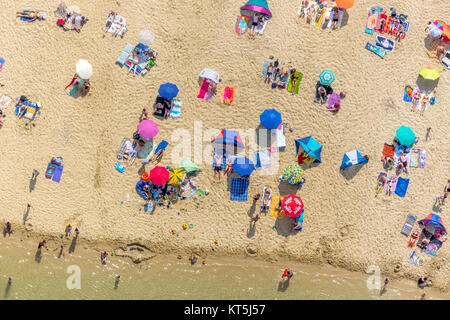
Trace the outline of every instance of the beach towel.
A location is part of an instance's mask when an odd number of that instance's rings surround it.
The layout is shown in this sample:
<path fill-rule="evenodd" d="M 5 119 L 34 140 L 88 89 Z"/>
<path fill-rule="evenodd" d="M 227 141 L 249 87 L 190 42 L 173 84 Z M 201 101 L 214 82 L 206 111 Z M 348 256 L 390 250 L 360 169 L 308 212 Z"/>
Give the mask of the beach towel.
<path fill-rule="evenodd" d="M 285 129 L 283 124 L 280 124 L 276 131 L 276 141 L 278 150 L 281 151 L 285 150 L 286 146 L 286 144 Z"/>
<path fill-rule="evenodd" d="M 111 25 L 107 31 L 108 33 L 112 33 L 113 34 L 119 30 L 120 30 L 118 34 L 116 35 L 122 36 L 126 31 L 127 33 L 126 23 L 126 19 L 123 17 L 119 15 L 116 15 Z"/>
<path fill-rule="evenodd" d="M 375 190 L 377 190 L 379 183 L 382 180 L 380 179 L 384 179 L 385 182 L 383 183 L 381 188 L 378 190 L 383 191 L 384 191 L 386 179 L 387 179 L 387 173 L 381 172 L 378 177 L 377 180 L 377 182 Z"/>
<path fill-rule="evenodd" d="M 425 253 L 433 256 L 436 256 L 438 251 L 441 247 L 442 246 L 442 242 L 433 236 L 425 251 Z"/>
<path fill-rule="evenodd" d="M 145 143 L 144 147 L 137 152 L 137 157 L 141 159 L 143 159 L 147 158 L 150 153 L 151 153 L 154 148 L 154 145 L 156 145 L 152 142 L 150 141 Z"/>
<path fill-rule="evenodd" d="M 371 14 L 369 13 L 368 19 L 366 24 L 365 33 L 369 34 L 373 34 L 375 30 L 379 17 L 379 13 L 378 11 Z"/>
<path fill-rule="evenodd" d="M 286 89 L 287 89 L 288 92 L 292 92 L 292 91 L 297 94 L 298 94 L 299 90 L 299 86 L 303 76 L 303 74 L 297 71 L 293 73 L 296 74 L 298 76 L 295 88 L 294 87 L 294 92 L 292 89 L 292 75 L 293 77 L 292 73 L 290 77 L 289 76 L 289 81 Z"/>
<path fill-rule="evenodd" d="M 378 35 L 376 37 L 376 41 L 375 45 L 387 51 L 393 52 L 391 51 L 393 51 L 395 47 L 395 43 L 394 41 Z"/>
<path fill-rule="evenodd" d="M 412 87 L 408 85 L 409 86 L 405 86 L 404 91 L 404 95 L 403 100 L 406 102 L 411 102 L 412 100 L 412 95 L 413 91 Z"/>
<path fill-rule="evenodd" d="M 313 23 L 313 25 L 317 27 L 318 28 L 320 28 L 321 25 L 326 12 L 326 8 L 323 8 L 323 10 L 319 17 L 318 16 L 318 14 L 316 14 L 316 18 L 318 18 L 318 20 L 318 21 Z"/>
<path fill-rule="evenodd" d="M 417 216 L 412 214 L 408 214 L 407 218 L 402 228 L 401 233 L 402 234 L 406 236 L 409 236 L 415 223 L 417 219 Z"/>
<path fill-rule="evenodd" d="M 441 46 L 441 41 L 437 39 L 434 39 L 427 50 L 427 53 L 430 58 L 435 60 L 439 61 L 438 57 L 437 56 L 437 48 L 440 44 Z"/>
<path fill-rule="evenodd" d="M 404 172 L 410 167 L 411 157 L 411 153 L 410 151 L 404 151 L 405 149 L 400 148 L 402 147 L 397 146 L 396 151 L 394 155 L 393 167 L 396 169 L 400 160 L 400 154 L 403 152 L 405 152 L 406 166 L 407 167 L 402 170 Z"/>
<path fill-rule="evenodd" d="M 1 71 L 4 65 L 5 61 L 5 59 L 4 58 L 0 58 L 0 71 Z"/>
<path fill-rule="evenodd" d="M 65 90 L 68 95 L 72 95 L 73 94 L 84 84 L 84 80 L 82 79 L 79 80 L 79 84 L 78 86 L 74 86 L 74 83 L 77 78 L 73 78 L 69 85 L 65 87 Z"/>
<path fill-rule="evenodd" d="M 171 107 L 170 111 L 169 116 L 171 119 L 176 119 L 180 117 L 181 113 L 181 111 L 182 101 L 174 99 L 171 102 Z"/>
<path fill-rule="evenodd" d="M 382 33 L 386 23 L 388 17 L 387 17 L 386 13 L 380 12 L 379 12 L 376 26 L 375 27 L 375 31 Z M 384 19 L 384 23 L 382 26 L 381 24 Z"/>
<path fill-rule="evenodd" d="M 397 184 L 395 191 L 396 194 L 402 197 L 405 197 L 409 183 L 409 178 L 407 179 L 401 178 L 403 177 L 398 177 Z"/>
<path fill-rule="evenodd" d="M 53 174 L 52 181 L 59 183 L 62 175 L 63 169 L 64 167 L 61 165 L 57 165 L 55 169 Z"/>
<path fill-rule="evenodd" d="M 224 104 L 229 105 L 234 103 L 234 99 L 235 89 L 233 86 L 228 86 L 223 89 L 222 100 L 222 104 Z"/>
<path fill-rule="evenodd" d="M 210 85 L 206 78 L 203 78 L 203 81 L 198 94 L 197 97 L 197 98 L 204 99 L 208 89 Z"/>
<path fill-rule="evenodd" d="M 288 70 L 287 73 L 283 74 L 280 74 L 280 76 L 278 84 L 277 83 L 278 88 L 283 89 L 285 89 L 287 86 L 290 79 L 290 70 Z"/>
<path fill-rule="evenodd" d="M 127 43 L 123 49 L 121 53 L 118 58 L 117 57 L 116 63 L 123 66 L 127 60 L 133 50 L 134 46 L 128 43 Z"/>
<path fill-rule="evenodd" d="M 250 21 L 250 17 L 245 15 L 240 15 L 242 16 L 238 16 L 236 26 L 236 32 L 239 34 L 243 34 L 247 31 L 248 27 L 248 22 Z"/>
<path fill-rule="evenodd" d="M 247 179 L 237 178 L 233 178 L 232 180 L 231 178 L 230 193 L 230 200 L 235 201 L 247 201 L 247 199 L 249 180 Z"/>
<path fill-rule="evenodd" d="M 267 24 L 268 23 L 268 19 L 266 17 L 264 23 L 261 27 L 258 23 L 258 26 L 256 27 L 255 32 L 259 34 L 259 35 L 263 35 L 264 32 Z"/>
<path fill-rule="evenodd" d="M 419 168 L 424 168 L 426 164 L 426 150 L 420 150 L 419 159 Z"/>
<path fill-rule="evenodd" d="M 286 216 L 282 210 L 277 210 L 276 207 L 278 206 L 279 202 L 283 200 L 286 197 L 284 196 L 273 196 L 272 199 L 271 203 L 269 208 L 270 216 L 275 219 L 282 219 Z"/>
<path fill-rule="evenodd" d="M 255 168 L 258 169 L 262 169 L 270 167 L 271 165 L 270 151 L 268 150 L 259 150 L 254 152 L 254 158 Z"/>
<path fill-rule="evenodd" d="M 272 62 L 270 61 L 264 61 L 263 63 L 261 77 L 265 79 L 267 76 L 267 72 L 269 65 Z"/>
<path fill-rule="evenodd" d="M 155 150 L 154 151 L 155 155 L 156 154 L 161 150 L 165 150 L 169 143 L 167 141 L 163 140 L 157 145 L 157 146 Z"/>
<path fill-rule="evenodd" d="M 272 187 L 268 185 L 265 185 L 262 190 L 261 203 L 261 210 L 266 211 L 268 211 L 270 207 L 271 203 L 272 195 Z M 263 210 L 264 204 L 264 200 L 268 199 L 267 204 L 266 206 L 268 208 Z M 267 191 L 265 190 L 269 190 L 270 192 L 271 193 L 267 196 L 265 192 Z"/>
<path fill-rule="evenodd" d="M 396 187 L 398 180 L 398 178 L 396 176 L 389 174 L 386 177 L 386 183 L 384 189 L 384 191 L 387 195 L 388 193 L 388 181 L 389 179 L 393 179 L 394 180 L 390 183 L 392 184 L 391 190 L 393 194 L 396 189 Z"/>
<path fill-rule="evenodd" d="M 385 54 L 386 56 L 386 52 L 385 50 L 374 45 L 368 42 L 367 43 L 365 47 L 368 50 L 378 55 L 379 57 L 384 58 Z"/>
<path fill-rule="evenodd" d="M 420 151 L 419 149 L 415 149 L 411 151 L 410 162 L 410 167 L 418 168 L 419 164 L 419 159 Z"/>
<path fill-rule="evenodd" d="M 419 256 L 417 254 L 415 251 L 416 250 L 413 250 L 407 259 L 408 262 L 416 266 L 422 266 L 424 263 L 423 259 Z"/>
<path fill-rule="evenodd" d="M 389 158 L 393 160 L 394 158 L 394 151 L 395 149 L 393 145 L 390 145 L 385 143 L 383 147 L 383 149 L 382 153 L 385 158 Z"/>
<path fill-rule="evenodd" d="M 317 10 L 319 6 L 317 3 L 312 3 L 308 6 L 311 7 L 314 9 L 314 13 L 313 13 L 311 21 L 311 25 L 314 25 L 315 23 L 315 19 L 317 14 Z"/>

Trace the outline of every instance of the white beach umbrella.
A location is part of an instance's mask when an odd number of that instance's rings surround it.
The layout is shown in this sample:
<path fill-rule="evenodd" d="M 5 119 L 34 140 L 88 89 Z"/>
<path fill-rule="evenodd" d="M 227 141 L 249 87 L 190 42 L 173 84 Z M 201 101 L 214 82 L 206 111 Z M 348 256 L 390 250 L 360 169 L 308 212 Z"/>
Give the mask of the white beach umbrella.
<path fill-rule="evenodd" d="M 88 61 L 84 59 L 80 59 L 76 64 L 76 72 L 79 76 L 81 78 L 86 80 L 90 78 L 92 76 L 93 72 L 92 66 Z"/>
<path fill-rule="evenodd" d="M 138 37 L 139 42 L 143 44 L 148 46 L 152 44 L 155 39 L 155 37 L 153 33 L 149 30 L 145 29 L 139 32 Z"/>
<path fill-rule="evenodd" d="M 81 14 L 81 11 L 79 7 L 75 5 L 70 5 L 72 6 L 68 6 L 67 9 L 68 9 L 70 13 L 74 13 Z"/>

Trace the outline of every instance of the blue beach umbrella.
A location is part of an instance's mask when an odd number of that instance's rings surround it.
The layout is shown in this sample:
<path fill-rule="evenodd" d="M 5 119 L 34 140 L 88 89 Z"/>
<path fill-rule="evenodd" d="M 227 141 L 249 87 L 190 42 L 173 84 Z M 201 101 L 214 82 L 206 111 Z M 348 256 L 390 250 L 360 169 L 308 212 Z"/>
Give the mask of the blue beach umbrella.
<path fill-rule="evenodd" d="M 274 109 L 266 109 L 260 116 L 260 122 L 265 128 L 270 129 L 275 129 L 279 127 L 279 126 L 282 122 L 281 114 L 277 111 Z"/>
<path fill-rule="evenodd" d="M 158 91 L 160 96 L 167 99 L 171 99 L 177 96 L 177 95 L 179 91 L 178 87 L 174 84 L 170 83 L 166 83 L 161 85 Z"/>
<path fill-rule="evenodd" d="M 247 176 L 251 174 L 255 169 L 254 163 L 249 159 L 246 157 L 240 157 L 236 158 L 233 164 L 233 171 L 237 173 L 242 176 Z"/>
<path fill-rule="evenodd" d="M 323 70 L 319 76 L 320 83 L 324 85 L 330 85 L 335 81 L 335 77 L 332 71 L 330 70 Z"/>

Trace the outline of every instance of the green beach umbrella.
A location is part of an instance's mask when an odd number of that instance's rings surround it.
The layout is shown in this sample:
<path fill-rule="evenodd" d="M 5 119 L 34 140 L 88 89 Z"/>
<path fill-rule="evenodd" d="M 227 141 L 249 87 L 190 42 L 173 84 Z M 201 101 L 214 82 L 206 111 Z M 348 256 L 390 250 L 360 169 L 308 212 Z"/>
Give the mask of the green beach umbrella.
<path fill-rule="evenodd" d="M 291 184 L 297 184 L 301 182 L 302 182 L 304 174 L 302 168 L 297 164 L 291 164 L 293 165 L 288 165 L 284 170 L 282 174 L 282 179 L 286 181 Z"/>
<path fill-rule="evenodd" d="M 405 126 L 401 126 L 401 127 L 397 129 L 396 134 L 396 138 L 399 142 L 400 144 L 408 147 L 412 145 L 415 141 L 415 134 L 410 127 Z"/>
<path fill-rule="evenodd" d="M 190 172 L 199 171 L 200 169 L 197 165 L 188 158 L 187 158 L 177 167 L 182 168 L 183 168 L 188 172 Z"/>

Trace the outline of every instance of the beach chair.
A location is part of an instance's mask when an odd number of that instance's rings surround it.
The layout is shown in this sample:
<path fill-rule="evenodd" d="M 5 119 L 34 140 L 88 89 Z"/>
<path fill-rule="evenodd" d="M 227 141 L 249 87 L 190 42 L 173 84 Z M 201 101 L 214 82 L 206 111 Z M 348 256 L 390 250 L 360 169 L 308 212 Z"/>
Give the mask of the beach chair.
<path fill-rule="evenodd" d="M 121 53 L 118 58 L 117 57 L 116 63 L 123 66 L 131 53 L 132 52 L 134 47 L 131 44 L 127 43 L 123 49 Z"/>
<path fill-rule="evenodd" d="M 269 185 L 265 185 L 262 190 L 261 203 L 261 212 L 268 212 L 271 204 L 272 194 L 272 187 Z M 266 191 L 269 191 L 268 195 L 267 193 L 266 195 Z M 266 201 L 266 204 L 263 203 Z"/>

